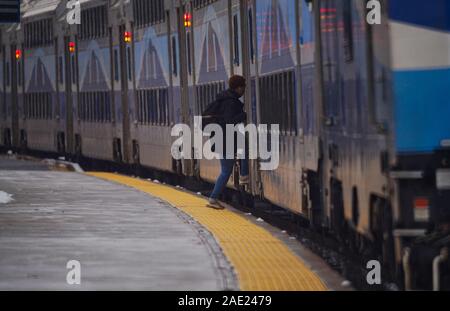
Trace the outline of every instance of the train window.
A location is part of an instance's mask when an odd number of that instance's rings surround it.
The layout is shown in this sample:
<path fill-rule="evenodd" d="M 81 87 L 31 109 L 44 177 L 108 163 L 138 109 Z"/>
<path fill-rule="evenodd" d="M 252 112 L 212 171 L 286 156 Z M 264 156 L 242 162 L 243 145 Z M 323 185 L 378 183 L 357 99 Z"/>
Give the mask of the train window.
<path fill-rule="evenodd" d="M 143 122 L 143 98 L 142 100 L 143 95 L 142 92 L 137 91 L 136 94 L 137 112 L 137 118 L 138 122 L 142 124 Z"/>
<path fill-rule="evenodd" d="M 137 90 L 137 106 L 139 107 L 138 112 L 138 119 L 141 124 L 162 126 L 166 126 L 169 124 L 168 111 L 168 88 L 155 88 L 157 89 L 141 90 Z"/>
<path fill-rule="evenodd" d="M 99 92 L 97 96 L 98 96 L 99 105 L 98 106 L 98 121 L 103 123 L 104 121 L 105 123 L 105 109 L 104 96 L 105 92 Z"/>
<path fill-rule="evenodd" d="M 133 5 L 134 22 L 136 27 L 139 28 L 150 25 L 158 24 L 165 21 L 165 15 L 164 13 L 165 9 L 164 4 L 164 0 L 133 0 L 132 7 Z"/>
<path fill-rule="evenodd" d="M 148 108 L 149 116 L 149 124 L 154 125 L 155 117 L 154 118 L 155 110 L 155 100 L 156 102 L 154 91 L 152 90 L 150 91 L 149 92 L 149 110 Z"/>
<path fill-rule="evenodd" d="M 86 102 L 85 106 L 86 110 L 86 117 L 85 121 L 89 122 L 91 119 L 91 95 L 92 94 L 88 93 L 86 95 Z"/>
<path fill-rule="evenodd" d="M 240 65 L 240 57 L 239 48 L 240 50 L 239 41 L 239 33 L 238 16 L 236 13 L 233 17 L 233 30 L 234 36 L 233 34 L 234 40 L 234 64 L 238 66 Z"/>
<path fill-rule="evenodd" d="M 253 64 L 255 59 L 254 38 L 253 23 L 253 13 L 252 9 L 249 9 L 248 12 L 248 16 L 249 32 L 249 36 L 250 40 L 249 45 L 249 50 L 251 63 Z"/>
<path fill-rule="evenodd" d="M 81 23 L 78 27 L 78 34 L 79 38 L 83 40 L 85 39 L 98 38 L 103 37 L 107 35 L 108 20 L 107 9 L 105 5 L 95 7 L 86 9 L 81 11 Z"/>
<path fill-rule="evenodd" d="M 47 93 L 46 95 L 45 93 L 46 107 L 46 119 L 51 119 L 52 117 L 52 108 L 50 100 L 51 94 Z"/>
<path fill-rule="evenodd" d="M 80 120 L 84 117 L 82 117 L 84 112 L 83 105 L 82 106 L 83 100 L 83 96 L 84 96 L 81 92 L 79 95 L 79 98 L 77 106 L 77 115 L 79 120 L 80 118 Z"/>
<path fill-rule="evenodd" d="M 93 94 L 94 102 L 94 106 L 93 104 L 94 110 L 94 122 L 100 122 L 101 120 L 101 108 L 100 93 L 98 92 L 94 92 Z"/>
<path fill-rule="evenodd" d="M 85 99 L 84 97 L 83 108 L 83 119 L 81 120 L 87 121 L 89 117 L 89 113 L 88 109 L 89 103 L 88 104 L 89 98 L 87 93 L 85 94 L 84 95 Z"/>
<path fill-rule="evenodd" d="M 132 81 L 132 67 L 131 48 L 129 47 L 128 46 L 126 50 L 127 58 L 127 62 L 128 80 Z"/>
<path fill-rule="evenodd" d="M 157 117 L 157 122 L 161 125 L 165 125 L 164 112 L 164 95 L 163 90 L 161 90 L 158 95 L 158 99 L 157 104 L 158 102 Z"/>
<path fill-rule="evenodd" d="M 89 103 L 88 107 L 89 113 L 89 121 L 92 122 L 94 121 L 94 95 L 93 93 L 89 93 Z"/>
<path fill-rule="evenodd" d="M 47 94 L 41 94 L 41 100 L 43 104 L 41 106 L 41 118 L 44 119 L 48 119 L 49 111 L 48 107 Z"/>
<path fill-rule="evenodd" d="M 63 58 L 64 57 L 60 56 L 58 58 L 58 79 L 60 84 L 64 83 L 63 68 Z"/>
<path fill-rule="evenodd" d="M 86 99 L 85 106 L 85 117 L 84 121 L 89 122 L 90 120 L 90 94 L 88 93 L 86 93 L 86 96 L 85 101 Z"/>
<path fill-rule="evenodd" d="M 93 93 L 88 93 L 88 121 L 91 122 L 92 122 L 94 118 L 93 107 L 94 100 L 93 99 Z"/>
<path fill-rule="evenodd" d="M 143 120 L 144 124 L 147 124 L 149 121 L 149 104 L 148 106 L 149 100 L 149 96 L 148 91 L 142 91 L 143 95 L 143 100 L 144 98 L 143 104 L 142 102 L 144 108 L 143 113 Z"/>
<path fill-rule="evenodd" d="M 344 26 L 344 53 L 345 61 L 348 62 L 352 62 L 353 60 L 353 34 L 352 11 L 352 1 L 350 0 L 344 0 L 343 12 Z"/>
<path fill-rule="evenodd" d="M 152 122 L 150 122 L 154 125 L 158 125 L 158 111 L 159 107 L 158 102 L 158 95 L 159 95 L 157 91 L 152 91 Z"/>
<path fill-rule="evenodd" d="M 98 111 L 97 106 L 98 108 L 98 102 L 96 96 L 96 92 L 92 92 L 94 93 L 91 93 L 91 106 L 92 122 L 97 122 L 97 117 Z"/>
<path fill-rule="evenodd" d="M 24 96 L 24 116 L 28 119 L 53 119 L 53 113 L 52 109 L 53 109 L 51 93 L 47 92 L 41 92 L 37 93 L 26 93 Z"/>
<path fill-rule="evenodd" d="M 106 97 L 108 93 L 103 91 L 98 93 L 100 105 L 99 106 L 99 121 L 103 123 L 104 123 L 110 120 L 107 117 L 107 112 L 106 105 L 107 107 Z"/>
<path fill-rule="evenodd" d="M 297 134 L 297 111 L 295 107 L 296 103 L 295 92 L 295 78 L 293 70 L 281 73 L 278 73 L 260 77 L 260 100 L 261 122 L 264 124 L 278 124 L 283 135 L 286 135 L 290 133 Z"/>
<path fill-rule="evenodd" d="M 105 120 L 105 109 L 104 96 L 104 92 L 100 92 L 98 95 L 99 103 L 98 111 L 99 110 L 98 118 L 100 122 L 104 122 Z"/>
<path fill-rule="evenodd" d="M 173 69 L 172 67 L 173 75 L 176 76 L 177 76 L 178 72 L 177 53 L 177 41 L 175 36 L 172 36 L 172 63 Z"/>
<path fill-rule="evenodd" d="M 24 31 L 25 47 L 29 48 L 41 46 L 51 45 L 53 41 L 53 27 L 52 18 L 47 18 L 49 19 L 44 19 L 28 23 L 24 25 Z"/>
<path fill-rule="evenodd" d="M 204 111 L 209 104 L 214 101 L 218 93 L 222 92 L 225 88 L 225 81 L 221 81 L 219 82 L 215 82 L 204 84 L 197 85 L 196 88 L 197 100 L 196 98 L 197 105 L 196 110 L 197 108 L 197 113 L 200 114 Z"/>
<path fill-rule="evenodd" d="M 106 93 L 105 99 L 106 101 L 105 106 L 106 104 L 106 113 L 107 121 L 112 121 L 112 113 L 111 100 L 110 93 Z"/>

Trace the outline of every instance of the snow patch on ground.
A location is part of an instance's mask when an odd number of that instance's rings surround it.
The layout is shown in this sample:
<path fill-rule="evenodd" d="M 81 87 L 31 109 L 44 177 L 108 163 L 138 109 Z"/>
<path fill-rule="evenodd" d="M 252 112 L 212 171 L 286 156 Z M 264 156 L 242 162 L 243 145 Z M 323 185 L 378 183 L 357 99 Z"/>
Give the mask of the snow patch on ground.
<path fill-rule="evenodd" d="M 13 200 L 12 195 L 3 191 L 0 191 L 0 204 L 6 204 L 12 202 L 14 199 Z"/>

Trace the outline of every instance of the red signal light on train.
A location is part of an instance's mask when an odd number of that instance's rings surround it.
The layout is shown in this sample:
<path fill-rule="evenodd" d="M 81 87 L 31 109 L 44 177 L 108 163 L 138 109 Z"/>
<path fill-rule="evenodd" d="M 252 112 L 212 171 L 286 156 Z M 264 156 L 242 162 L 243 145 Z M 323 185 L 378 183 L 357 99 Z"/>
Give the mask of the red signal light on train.
<path fill-rule="evenodd" d="M 70 53 L 74 53 L 75 51 L 75 43 L 73 42 L 69 42 L 68 46 L 69 50 Z"/>
<path fill-rule="evenodd" d="M 15 52 L 15 56 L 16 60 L 19 60 L 20 59 L 22 55 L 22 51 L 19 49 L 18 48 Z"/>
<path fill-rule="evenodd" d="M 191 13 L 187 12 L 184 15 L 184 25 L 187 29 L 188 28 L 192 26 L 192 17 Z"/>
<path fill-rule="evenodd" d="M 131 43 L 132 39 L 132 35 L 131 32 L 127 31 L 125 31 L 124 34 L 124 42 L 129 43 Z"/>

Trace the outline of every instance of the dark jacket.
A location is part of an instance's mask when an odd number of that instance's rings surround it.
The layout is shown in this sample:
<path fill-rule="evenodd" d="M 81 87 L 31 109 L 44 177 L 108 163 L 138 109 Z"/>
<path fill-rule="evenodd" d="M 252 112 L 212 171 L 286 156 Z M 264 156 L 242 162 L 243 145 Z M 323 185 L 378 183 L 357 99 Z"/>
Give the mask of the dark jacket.
<path fill-rule="evenodd" d="M 220 103 L 218 107 L 219 110 L 218 113 L 223 119 L 225 124 L 231 124 L 236 125 L 245 122 L 247 118 L 247 116 L 244 110 L 244 105 L 239 99 L 239 95 L 232 90 L 228 89 L 221 93 L 216 96 L 216 101 Z M 223 128 L 223 129 L 225 133 L 225 128 Z"/>
<path fill-rule="evenodd" d="M 209 106 L 208 107 L 203 114 L 203 116 L 208 115 L 213 115 L 218 116 L 217 121 L 218 124 L 221 125 L 224 137 L 223 143 L 224 151 L 223 155 L 226 156 L 226 125 L 229 124 L 235 125 L 246 122 L 247 118 L 247 114 L 244 110 L 244 105 L 239 99 L 239 95 L 232 90 L 228 89 L 220 93 L 216 97 L 216 101 Z M 236 136 L 235 141 L 234 153 L 236 153 Z"/>

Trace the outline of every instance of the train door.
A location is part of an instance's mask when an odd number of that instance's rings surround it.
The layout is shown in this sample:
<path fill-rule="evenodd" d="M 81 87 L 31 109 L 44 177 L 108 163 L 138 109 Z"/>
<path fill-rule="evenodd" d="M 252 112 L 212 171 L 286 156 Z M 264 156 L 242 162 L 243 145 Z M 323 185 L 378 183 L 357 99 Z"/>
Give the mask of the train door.
<path fill-rule="evenodd" d="M 254 29 L 253 16 L 254 3 L 251 1 L 247 1 L 231 0 L 229 8 L 230 37 L 231 57 L 231 74 L 236 74 L 241 75 L 247 78 L 247 88 L 243 98 L 244 103 L 248 118 L 247 122 L 250 124 L 257 117 L 252 114 L 257 112 L 253 110 L 252 99 L 252 93 L 256 93 L 256 90 L 252 87 L 251 70 L 251 64 L 250 59 L 252 51 L 250 51 L 250 47 L 255 47 L 249 43 L 253 42 L 252 33 L 249 31 Z M 250 175 L 252 178 L 252 187 L 254 191 L 259 192 L 259 187 L 255 188 L 260 182 L 257 162 L 253 161 L 250 161 Z M 238 179 L 239 175 L 238 167 L 235 167 L 234 176 L 235 185 L 239 184 Z"/>
<path fill-rule="evenodd" d="M 12 142 L 12 147 L 19 147 L 19 118 L 18 95 L 18 67 L 19 59 L 20 58 L 16 59 L 16 47 L 17 47 L 14 43 L 11 47 L 10 57 L 11 61 L 11 93 L 11 110 Z"/>
<path fill-rule="evenodd" d="M 313 208 L 319 206 L 313 201 L 312 194 L 311 175 L 316 174 L 318 169 L 317 136 L 316 123 L 314 119 L 316 115 L 315 99 L 318 97 L 315 94 L 315 66 L 316 46 L 314 7 L 313 3 L 300 0 L 296 9 L 297 15 L 296 21 L 297 33 L 297 48 L 298 72 L 297 76 L 300 77 L 297 83 L 299 91 L 298 98 L 300 103 L 299 108 L 300 113 L 299 120 L 301 127 L 301 139 L 303 146 L 301 157 L 302 172 L 301 193 L 301 213 L 311 220 L 313 215 Z"/>
<path fill-rule="evenodd" d="M 73 110 L 72 83 L 72 76 L 71 57 L 75 57 L 73 48 L 74 44 L 72 44 L 70 40 L 70 36 L 64 36 L 64 51 L 65 85 L 65 121 L 66 127 L 65 129 L 66 133 L 65 137 L 66 145 L 66 151 L 71 155 L 74 151 L 74 137 Z M 58 66 L 62 66 L 62 62 L 61 64 Z"/>
<path fill-rule="evenodd" d="M 132 70 L 131 65 L 131 48 L 128 44 L 121 36 L 125 36 L 126 26 L 123 24 L 119 26 L 119 55 L 120 63 L 121 93 L 122 128 L 122 143 L 116 139 L 114 143 L 115 154 L 120 156 L 116 156 L 116 160 L 122 160 L 127 164 L 129 161 L 129 154 L 130 150 L 129 146 L 130 142 L 130 124 L 128 92 L 129 88 L 129 80 L 131 80 Z M 120 150 L 123 146 L 123 152 Z"/>
<path fill-rule="evenodd" d="M 260 121 L 258 98 L 260 93 L 258 80 L 259 74 L 259 61 L 257 57 L 257 33 L 256 0 L 248 0 L 243 4 L 242 13 L 242 23 L 246 29 L 242 37 L 242 44 L 244 47 L 244 70 L 248 79 L 248 88 L 246 96 L 248 119 L 249 124 L 253 124 L 258 125 Z M 258 160 L 250 161 L 251 193 L 258 196 L 262 194 L 262 188 L 261 173 L 259 170 L 259 165 Z"/>
<path fill-rule="evenodd" d="M 299 41 L 299 70 L 301 78 L 300 94 L 301 110 L 300 123 L 302 127 L 303 155 L 302 153 L 302 213 L 308 216 L 311 226 L 319 228 L 325 225 L 325 217 L 324 208 L 325 196 L 324 181 L 323 127 L 324 113 L 324 98 L 322 40 L 322 31 L 321 27 L 323 10 L 321 8 L 323 4 L 322 1 L 316 1 L 300 0 L 298 8 L 299 23 L 298 27 Z"/>

